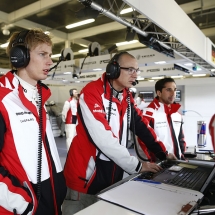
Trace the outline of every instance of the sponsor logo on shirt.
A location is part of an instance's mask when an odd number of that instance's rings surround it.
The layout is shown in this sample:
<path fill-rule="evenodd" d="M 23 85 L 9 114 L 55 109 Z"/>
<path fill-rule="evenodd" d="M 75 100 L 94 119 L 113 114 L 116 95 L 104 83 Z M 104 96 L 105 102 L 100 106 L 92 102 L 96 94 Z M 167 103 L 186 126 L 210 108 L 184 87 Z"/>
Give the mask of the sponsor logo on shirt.
<path fill-rule="evenodd" d="M 93 112 L 98 112 L 103 113 L 105 112 L 101 109 L 97 110 L 93 110 Z"/>
<path fill-rule="evenodd" d="M 101 107 L 96 103 L 94 106 L 94 108 Z"/>
<path fill-rule="evenodd" d="M 30 119 L 26 119 L 20 120 L 21 123 L 33 121 L 35 120 L 32 118 L 28 118 Z"/>
<path fill-rule="evenodd" d="M 16 115 L 18 116 L 19 115 L 32 114 L 32 112 L 28 111 L 30 112 L 24 111 L 22 112 L 17 112 Z"/>

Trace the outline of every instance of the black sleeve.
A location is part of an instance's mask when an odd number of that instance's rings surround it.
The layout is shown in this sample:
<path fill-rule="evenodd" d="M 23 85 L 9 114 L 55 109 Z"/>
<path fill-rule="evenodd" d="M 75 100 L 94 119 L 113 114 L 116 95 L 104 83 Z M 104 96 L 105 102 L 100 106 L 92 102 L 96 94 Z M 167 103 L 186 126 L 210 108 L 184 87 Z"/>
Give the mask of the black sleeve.
<path fill-rule="evenodd" d="M 179 140 L 179 144 L 181 149 L 182 154 L 184 154 L 186 147 L 186 143 L 184 139 L 184 135 L 183 131 L 182 126 L 183 123 L 181 123 L 180 131 L 178 139 Z"/>
<path fill-rule="evenodd" d="M 6 130 L 6 127 L 5 122 L 1 113 L 0 111 L 0 153 L 3 147 L 4 141 L 4 134 Z"/>

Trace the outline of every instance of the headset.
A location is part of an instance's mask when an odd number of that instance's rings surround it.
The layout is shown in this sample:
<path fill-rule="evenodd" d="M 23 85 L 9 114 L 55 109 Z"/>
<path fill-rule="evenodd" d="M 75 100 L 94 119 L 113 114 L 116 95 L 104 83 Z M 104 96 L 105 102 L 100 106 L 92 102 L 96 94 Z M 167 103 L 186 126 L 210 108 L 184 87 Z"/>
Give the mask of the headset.
<path fill-rule="evenodd" d="M 27 49 L 27 45 L 25 42 L 26 37 L 28 34 L 30 30 L 24 30 L 26 31 L 21 31 L 15 39 L 12 44 L 12 47 L 10 51 L 10 61 L 12 65 L 16 68 L 20 68 L 25 67 L 27 66 L 30 60 L 30 55 L 28 47 Z"/>
<path fill-rule="evenodd" d="M 73 90 L 77 90 L 74 88 L 72 90 L 71 88 L 69 92 L 71 97 L 73 96 Z"/>
<path fill-rule="evenodd" d="M 128 52 L 121 52 L 119 53 L 114 55 L 113 57 L 108 64 L 106 68 L 106 77 L 109 79 L 117 79 L 120 75 L 120 66 L 118 62 L 119 59 L 121 55 L 126 54 L 128 54 Z"/>

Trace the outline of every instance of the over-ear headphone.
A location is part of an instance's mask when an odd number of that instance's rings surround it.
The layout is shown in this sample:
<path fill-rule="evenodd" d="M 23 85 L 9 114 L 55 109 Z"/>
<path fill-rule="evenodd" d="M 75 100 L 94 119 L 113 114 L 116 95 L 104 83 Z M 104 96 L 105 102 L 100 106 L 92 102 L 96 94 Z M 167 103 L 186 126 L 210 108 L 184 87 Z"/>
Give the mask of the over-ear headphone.
<path fill-rule="evenodd" d="M 106 77 L 109 79 L 117 79 L 120 75 L 120 66 L 118 62 L 119 59 L 121 55 L 126 54 L 128 54 L 128 52 L 121 52 L 119 53 L 114 55 L 113 57 L 107 65 L 106 70 Z"/>
<path fill-rule="evenodd" d="M 77 90 L 73 88 L 72 90 L 71 88 L 69 92 L 71 97 L 73 96 L 73 90 Z"/>
<path fill-rule="evenodd" d="M 26 31 L 21 31 L 13 42 L 12 45 L 12 47 L 10 51 L 10 59 L 11 63 L 15 68 L 19 68 L 26 67 L 28 64 L 30 60 L 30 55 L 29 50 L 26 43 L 25 44 L 25 39 L 27 35 L 29 32 L 29 30 L 24 30 Z"/>

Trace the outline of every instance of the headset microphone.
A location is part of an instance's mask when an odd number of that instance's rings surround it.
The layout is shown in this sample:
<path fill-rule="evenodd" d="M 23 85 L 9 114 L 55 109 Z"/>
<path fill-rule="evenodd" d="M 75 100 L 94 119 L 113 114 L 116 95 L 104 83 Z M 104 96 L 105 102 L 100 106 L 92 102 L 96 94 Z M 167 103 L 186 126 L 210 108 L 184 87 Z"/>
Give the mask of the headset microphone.
<path fill-rule="evenodd" d="M 139 83 L 138 80 L 134 80 L 136 81 L 132 82 L 133 87 L 134 86 Z"/>

